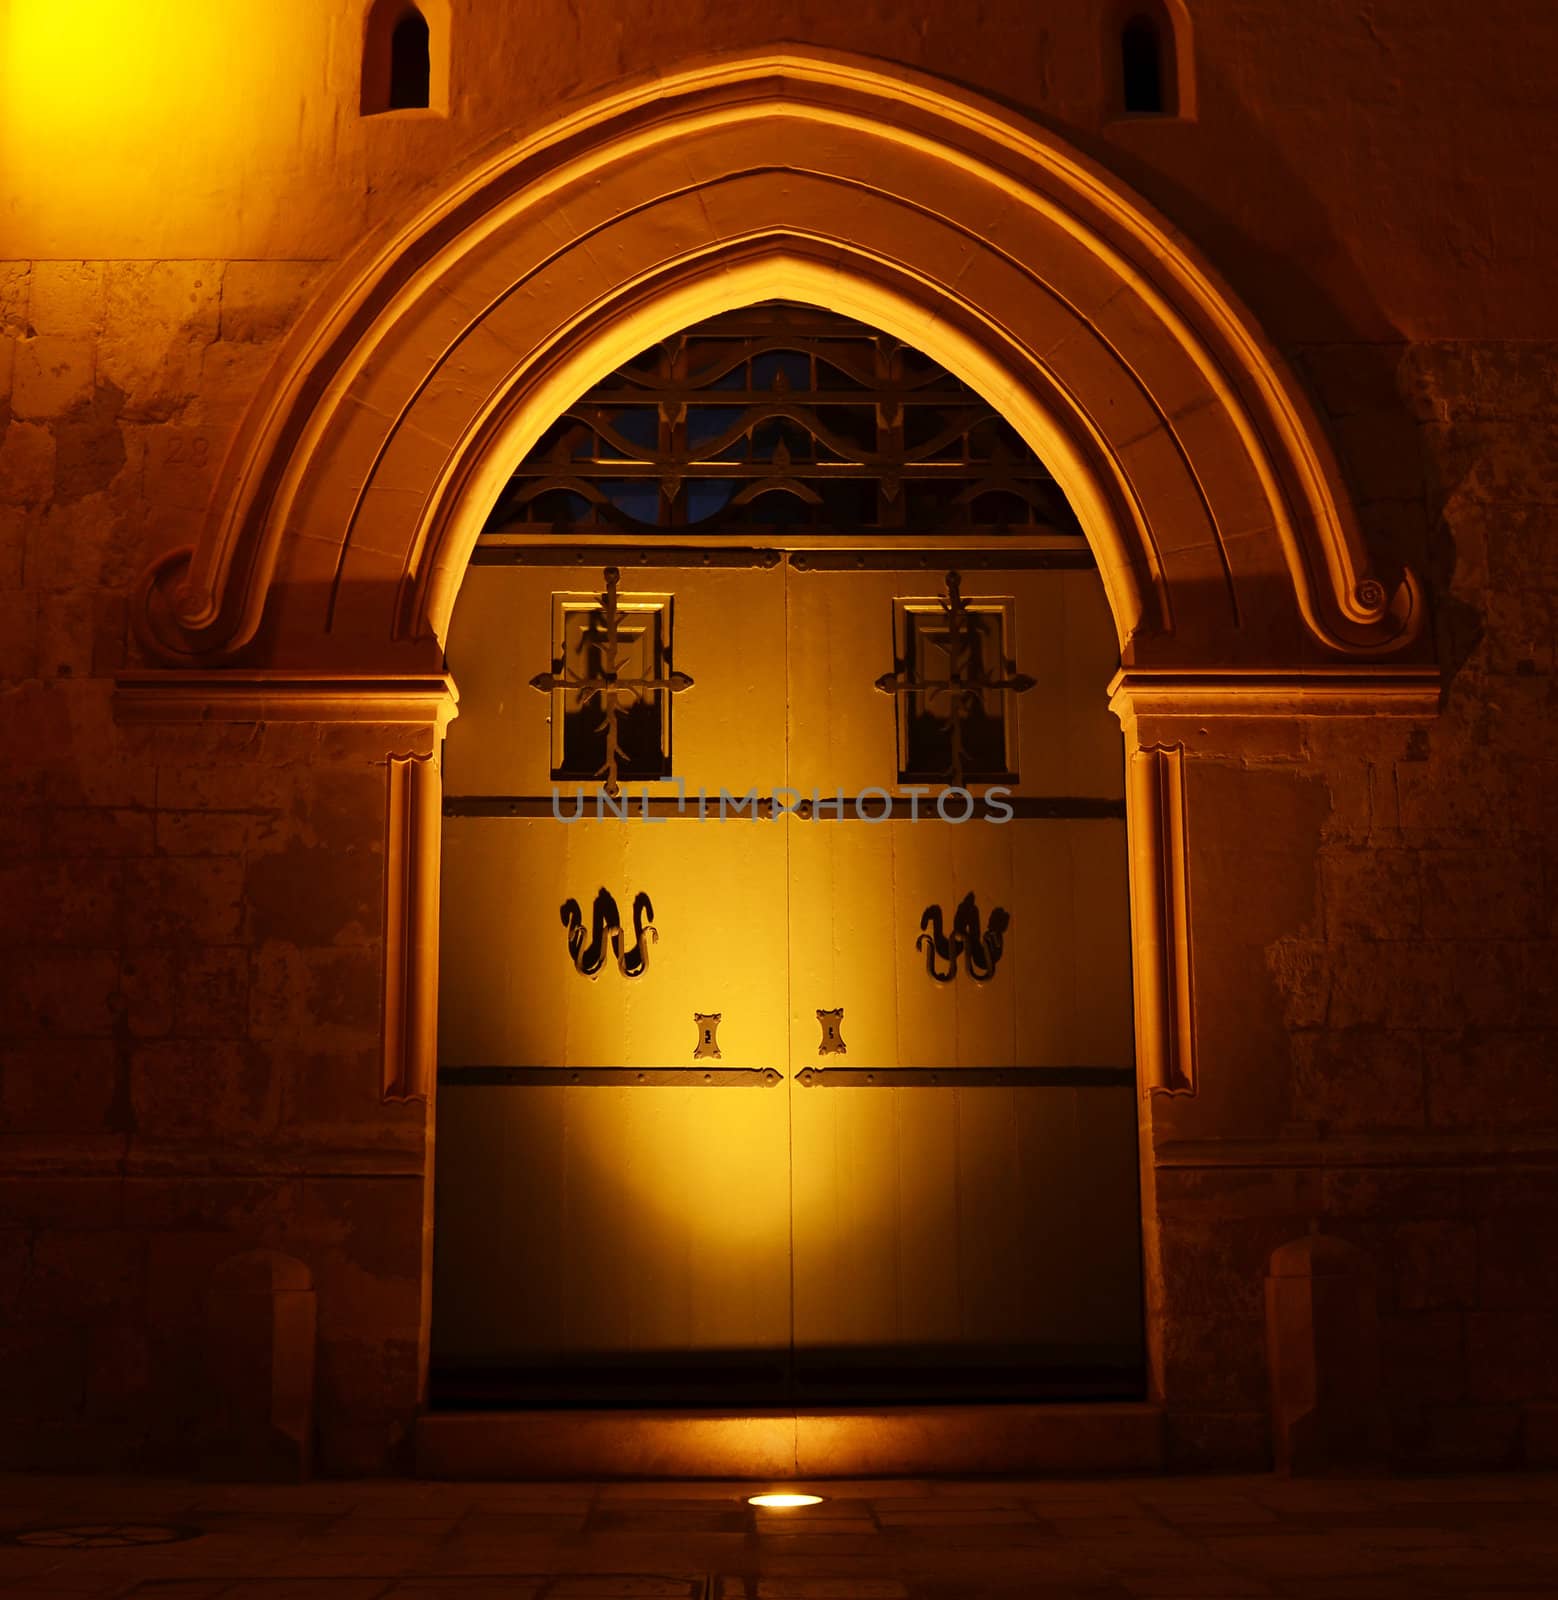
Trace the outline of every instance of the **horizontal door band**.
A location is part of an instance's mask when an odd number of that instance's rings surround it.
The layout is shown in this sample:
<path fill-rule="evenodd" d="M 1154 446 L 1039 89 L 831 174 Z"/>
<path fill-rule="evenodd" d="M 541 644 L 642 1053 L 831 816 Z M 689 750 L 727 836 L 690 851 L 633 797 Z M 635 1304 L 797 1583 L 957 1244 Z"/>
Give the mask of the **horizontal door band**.
<path fill-rule="evenodd" d="M 619 548 L 608 545 L 510 544 L 494 545 L 478 543 L 470 557 L 470 565 L 514 567 L 588 567 L 598 571 L 604 562 L 622 569 L 699 568 L 773 569 L 781 565 L 785 553 L 771 548 L 675 546 L 635 546 Z"/>
<path fill-rule="evenodd" d="M 559 798 L 555 806 L 551 796 L 445 795 L 443 805 L 444 816 L 530 819 L 543 818 L 566 822 L 597 820 L 593 794 L 586 793 L 582 802 L 575 795 L 581 780 L 559 780 Z M 983 820 L 1002 807 L 1010 807 L 1012 821 L 1124 819 L 1125 800 L 1089 797 L 1009 797 L 993 808 L 976 794 L 970 820 Z M 857 815 L 855 797 L 843 798 L 844 820 L 870 825 L 887 820 L 911 821 L 912 801 L 896 797 L 889 812 L 878 793 L 866 799 L 866 819 Z M 648 800 L 649 816 L 700 821 L 696 795 L 680 801 L 673 795 L 651 795 Z M 601 812 L 602 820 L 638 820 L 645 814 L 642 793 L 624 793 L 617 802 L 626 808 L 625 814 L 609 806 Z M 802 820 L 837 821 L 834 798 L 826 796 L 818 814 L 809 798 L 792 808 Z M 922 822 L 940 822 L 934 793 L 925 793 L 918 799 L 918 819 Z M 720 821 L 718 794 L 707 796 L 703 821 Z M 736 811 L 733 797 L 727 804 L 729 821 L 751 821 L 751 808 Z M 759 819 L 772 816 L 773 798 L 760 797 L 755 802 Z M 581 803 L 584 809 L 577 818 L 573 813 Z"/>
<path fill-rule="evenodd" d="M 797 1073 L 795 1082 L 807 1088 L 948 1088 L 997 1087 L 1076 1087 L 1080 1088 L 1131 1087 L 1136 1081 L 1133 1067 L 1036 1066 L 1032 1067 L 860 1068 L 806 1068 Z"/>
<path fill-rule="evenodd" d="M 604 559 L 623 569 L 774 569 L 786 561 L 797 572 L 882 571 L 925 571 L 940 574 L 953 567 L 961 571 L 1009 570 L 1018 571 L 1092 571 L 1097 565 L 1090 549 L 1065 547 L 966 550 L 910 546 L 892 549 L 822 549 L 787 552 L 775 549 L 687 546 L 636 546 L 619 549 L 608 546 L 566 545 L 478 545 L 469 560 L 476 566 L 598 567 Z"/>
<path fill-rule="evenodd" d="M 1088 1088 L 1134 1086 L 1135 1070 L 1128 1067 L 1051 1066 L 1047 1067 L 845 1068 L 805 1068 L 796 1074 L 796 1082 L 806 1088 L 956 1088 L 1003 1087 Z M 437 1081 L 442 1085 L 469 1087 L 559 1086 L 772 1088 L 785 1081 L 782 1074 L 773 1068 L 623 1067 L 568 1068 L 562 1066 L 440 1066 Z"/>
<path fill-rule="evenodd" d="M 582 1086 L 771 1088 L 783 1082 L 783 1075 L 773 1068 L 624 1067 L 569 1068 L 565 1067 L 480 1065 L 474 1066 L 440 1066 L 437 1079 L 441 1085 L 464 1086 Z"/>
<path fill-rule="evenodd" d="M 927 570 L 940 575 L 950 567 L 961 571 L 1006 570 L 1039 571 L 1095 571 L 1097 562 L 1090 548 L 1015 549 L 1008 551 L 984 549 L 963 551 L 939 548 L 919 550 L 837 550 L 796 552 L 789 556 L 789 565 L 798 572 L 903 571 Z"/>

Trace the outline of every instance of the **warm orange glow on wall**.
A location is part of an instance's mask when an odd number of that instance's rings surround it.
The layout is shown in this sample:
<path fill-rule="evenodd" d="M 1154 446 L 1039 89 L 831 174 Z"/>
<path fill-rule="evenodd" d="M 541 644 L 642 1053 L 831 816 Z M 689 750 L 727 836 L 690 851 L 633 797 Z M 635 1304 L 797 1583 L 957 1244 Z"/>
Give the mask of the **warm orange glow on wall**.
<path fill-rule="evenodd" d="M 73 258 L 160 255 L 304 254 L 295 223 L 287 247 L 278 247 L 285 207 L 301 201 L 309 141 L 321 146 L 332 119 L 321 104 L 332 60 L 330 10 L 301 0 L 230 0 L 218 6 L 154 0 L 128 6 L 113 0 L 9 0 L 0 23 L 0 146 L 10 236 L 28 255 Z"/>

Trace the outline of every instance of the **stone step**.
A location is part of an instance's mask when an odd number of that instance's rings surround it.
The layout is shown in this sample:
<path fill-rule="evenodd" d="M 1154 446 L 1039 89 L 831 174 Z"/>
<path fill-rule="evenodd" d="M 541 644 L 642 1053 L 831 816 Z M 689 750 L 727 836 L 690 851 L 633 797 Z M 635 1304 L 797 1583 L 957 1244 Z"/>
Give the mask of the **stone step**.
<path fill-rule="evenodd" d="M 678 1478 L 790 1479 L 1015 1473 L 1066 1475 L 1157 1472 L 1165 1466 L 1162 1408 L 1148 1403 L 939 1406 L 729 1413 L 604 1410 L 427 1413 L 415 1425 L 416 1473 L 438 1479 Z"/>

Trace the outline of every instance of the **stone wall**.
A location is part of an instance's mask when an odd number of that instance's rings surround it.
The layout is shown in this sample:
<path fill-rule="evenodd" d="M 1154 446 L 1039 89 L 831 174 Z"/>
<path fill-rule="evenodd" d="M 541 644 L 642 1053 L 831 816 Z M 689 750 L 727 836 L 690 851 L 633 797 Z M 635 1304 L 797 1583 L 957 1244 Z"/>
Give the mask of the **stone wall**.
<path fill-rule="evenodd" d="M 112 715 L 113 674 L 127 662 L 127 597 L 149 544 L 193 538 L 214 467 L 313 271 L 290 263 L 38 263 L 5 270 L 5 311 L 12 371 L 0 458 L 4 767 L 0 771 L 0 936 L 7 944 L 0 994 L 0 1124 L 7 1148 L 0 1198 L 0 1337 L 7 1460 L 154 1464 L 176 1461 L 199 1407 L 201 1298 L 213 1267 L 247 1245 L 278 1248 L 307 1259 L 321 1284 L 320 1375 L 325 1463 L 339 1470 L 387 1463 L 414 1403 L 420 1307 L 423 1107 L 382 1105 L 380 1040 L 385 755 L 407 743 L 396 731 L 280 723 L 181 728 L 121 728 Z"/>
<path fill-rule="evenodd" d="M 1375 552 L 1407 558 L 1428 581 L 1447 699 L 1434 722 L 1176 723 L 1187 747 L 1199 1039 L 1198 1094 L 1153 1099 L 1149 1256 L 1164 1299 L 1159 1366 L 1181 1464 L 1258 1464 L 1266 1450 L 1260 1277 L 1272 1249 L 1318 1222 L 1366 1248 L 1380 1269 L 1387 1380 L 1399 1454 L 1412 1463 L 1493 1465 L 1558 1457 L 1558 1012 L 1554 961 L 1558 772 L 1550 744 L 1558 574 L 1558 323 L 1547 288 L 1554 225 L 1535 211 L 1539 139 L 1518 131 L 1555 42 L 1515 3 L 1425 25 L 1418 7 L 1198 5 L 1199 123 L 1105 125 L 1095 11 L 1064 6 L 1035 26 L 1030 5 L 936 6 L 911 27 L 899 7 L 801 7 L 790 33 L 976 82 L 1062 129 L 1184 225 L 1263 318 L 1328 418 Z M 130 590 L 148 558 L 196 537 L 215 469 L 313 284 L 362 232 L 514 122 L 514 93 L 541 119 L 550 100 L 698 50 L 764 39 L 769 12 L 739 5 L 534 7 L 480 41 L 476 7 L 455 5 L 455 115 L 362 127 L 352 94 L 354 8 L 300 3 L 249 17 L 279 39 L 266 73 L 314 64 L 266 118 L 253 85 L 233 98 L 263 120 L 224 175 L 196 183 L 176 120 L 163 125 L 166 203 L 81 208 L 35 148 L 19 166 L 8 238 L 25 259 L 0 269 L 0 795 L 0 1161 L 0 1461 L 174 1464 L 198 1398 L 200 1296 L 211 1268 L 246 1247 L 279 1248 L 309 1263 L 320 1295 L 322 1462 L 338 1472 L 404 1466 L 422 1317 L 424 1107 L 381 1103 L 380 1019 L 386 755 L 409 748 L 403 731 L 284 723 L 142 728 L 115 724 L 112 677 L 132 661 Z M 196 75 L 189 114 L 225 126 L 212 79 Z"/>
<path fill-rule="evenodd" d="M 1438 341 L 1419 345 L 1307 345 L 1292 352 L 1330 422 L 1377 548 L 1399 550 L 1433 582 L 1438 649 L 1448 682 L 1441 716 L 1430 722 L 1315 721 L 1247 728 L 1179 727 L 1193 754 L 1188 778 L 1201 1054 L 1199 1096 L 1156 1106 L 1157 1194 L 1165 1301 L 1165 1387 L 1186 1410 L 1174 1426 L 1183 1460 L 1261 1459 L 1265 1449 L 1261 1274 L 1272 1249 L 1315 1223 L 1364 1247 L 1379 1267 L 1385 1378 L 1399 1459 L 1414 1466 L 1551 1464 L 1558 1418 L 1558 1054 L 1555 771 L 1552 751 L 1554 608 L 1558 585 L 1558 409 L 1541 376 L 1558 366 L 1558 346 Z"/>

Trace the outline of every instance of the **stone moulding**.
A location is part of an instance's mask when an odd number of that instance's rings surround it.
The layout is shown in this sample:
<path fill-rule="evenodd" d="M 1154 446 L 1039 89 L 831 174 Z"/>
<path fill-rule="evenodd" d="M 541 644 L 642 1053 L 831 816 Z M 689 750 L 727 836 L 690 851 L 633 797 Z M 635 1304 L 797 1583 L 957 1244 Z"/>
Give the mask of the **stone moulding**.
<path fill-rule="evenodd" d="M 457 712 L 458 692 L 448 674 L 313 673 L 298 671 L 223 668 L 205 671 L 183 669 L 129 671 L 117 676 L 113 704 L 116 721 L 127 724 L 305 721 L 431 728 L 438 737 Z"/>
<path fill-rule="evenodd" d="M 1194 1094 L 1197 1087 L 1192 905 L 1188 866 L 1190 829 L 1185 786 L 1185 746 L 1174 735 L 1207 718 L 1434 717 L 1438 708 L 1441 681 L 1434 666 L 1368 665 L 1285 671 L 1254 671 L 1231 667 L 1176 670 L 1120 669 L 1109 686 L 1110 705 L 1122 724 L 1127 750 L 1127 818 L 1138 1073 L 1143 1094 Z"/>
<path fill-rule="evenodd" d="M 1133 967 L 1139 1088 L 1142 1093 L 1190 1094 L 1196 1089 L 1196 1016 L 1191 954 L 1187 827 L 1182 745 L 1154 745 L 1131 752 L 1127 765 L 1129 876 L 1133 923 Z"/>
<path fill-rule="evenodd" d="M 117 721 L 130 725 L 292 722 L 355 723 L 430 749 L 387 753 L 386 810 L 382 840 L 384 859 L 384 952 L 381 1000 L 382 1088 L 384 1101 L 426 1101 L 436 1055 L 441 808 L 440 739 L 457 710 L 457 691 L 448 675 L 319 674 L 229 668 L 212 671 L 160 670 L 123 673 L 116 681 L 114 710 Z"/>
<path fill-rule="evenodd" d="M 142 581 L 136 623 L 146 648 L 168 663 L 262 662 L 293 666 L 340 658 L 434 662 L 479 525 L 509 469 L 563 406 L 635 351 L 712 312 L 777 296 L 827 305 L 915 344 L 988 396 L 1052 466 L 1093 543 L 1128 664 L 1183 668 L 1263 654 L 1268 665 L 1423 654 L 1421 591 L 1410 572 L 1373 573 L 1326 440 L 1300 390 L 1246 311 L 1182 235 L 1110 175 L 1050 133 L 977 96 L 914 71 L 825 51 L 792 48 L 705 59 L 594 98 L 479 159 L 414 216 L 379 230 L 335 275 L 288 341 L 225 462 L 198 545 L 155 562 Z"/>
<path fill-rule="evenodd" d="M 1195 718 L 1211 716 L 1248 717 L 1385 716 L 1434 717 L 1438 710 L 1442 684 L 1436 667 L 1377 665 L 1361 671 L 1354 667 L 1286 671 L 1212 667 L 1195 670 L 1164 670 L 1120 669 L 1109 685 L 1110 706 L 1130 734 L 1132 723 L 1145 719 L 1180 716 Z"/>
<path fill-rule="evenodd" d="M 389 761 L 387 813 L 385 835 L 385 949 L 382 1034 L 383 1054 L 383 1098 L 387 1101 L 425 1100 L 437 1057 L 438 937 L 441 823 L 440 782 L 435 756 L 392 756 Z"/>

